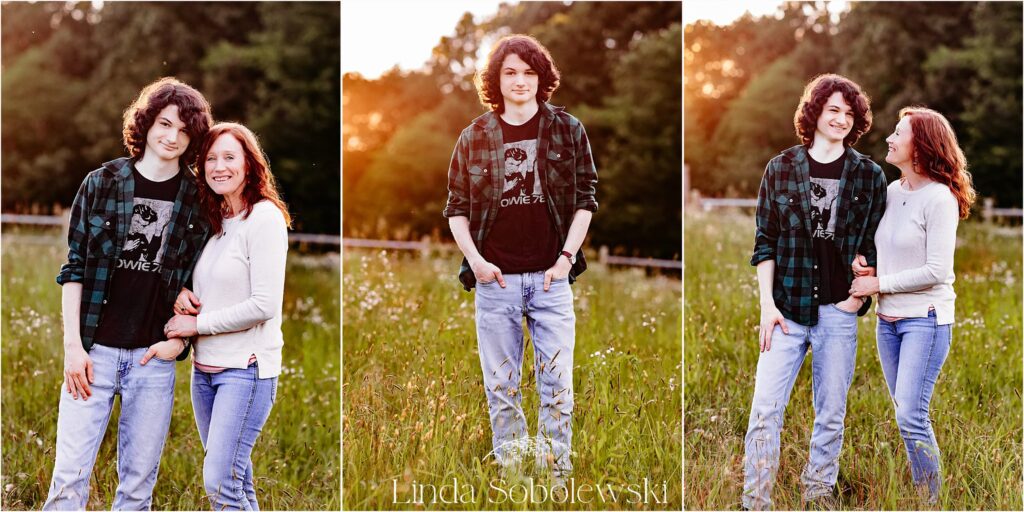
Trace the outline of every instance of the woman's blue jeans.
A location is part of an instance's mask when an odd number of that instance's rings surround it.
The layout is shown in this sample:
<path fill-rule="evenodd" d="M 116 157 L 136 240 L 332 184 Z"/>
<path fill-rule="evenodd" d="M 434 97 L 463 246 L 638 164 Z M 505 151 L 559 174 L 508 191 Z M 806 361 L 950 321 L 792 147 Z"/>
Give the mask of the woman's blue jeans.
<path fill-rule="evenodd" d="M 936 381 L 950 349 L 952 324 L 937 325 L 935 312 L 930 310 L 928 318 L 908 318 L 890 322 L 879 318 L 877 330 L 877 347 L 882 368 L 890 394 L 894 402 L 896 420 L 905 444 L 910 463 L 914 486 L 927 487 L 929 500 L 933 503 L 937 500 L 941 485 L 940 454 L 929 416 L 929 406 Z"/>
<path fill-rule="evenodd" d="M 192 376 L 192 400 L 195 417 L 201 440 L 206 452 L 203 467 L 204 486 L 213 510 L 259 510 L 253 482 L 253 466 L 250 456 L 255 443 L 269 415 L 276 397 L 277 377 L 259 380 L 257 362 L 244 369 L 228 369 L 218 373 L 206 373 L 194 368 Z"/>

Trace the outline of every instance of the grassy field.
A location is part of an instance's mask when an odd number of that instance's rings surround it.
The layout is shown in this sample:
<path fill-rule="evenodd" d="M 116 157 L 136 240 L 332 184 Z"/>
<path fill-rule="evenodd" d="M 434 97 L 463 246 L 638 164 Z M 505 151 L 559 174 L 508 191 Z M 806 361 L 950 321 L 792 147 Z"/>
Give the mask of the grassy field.
<path fill-rule="evenodd" d="M 302 256 L 293 249 L 289 256 L 284 303 L 284 354 L 276 404 L 253 453 L 257 491 L 261 508 L 268 510 L 338 509 L 340 505 L 340 464 L 339 329 L 338 256 Z M 67 252 L 55 231 L 19 232 L 5 228 L 2 247 L 3 342 L 2 347 L 2 509 L 40 509 L 46 497 L 53 466 L 57 411 L 63 368 L 60 304 L 61 289 L 53 280 Z M 154 494 L 153 510 L 208 510 L 202 485 L 203 450 L 193 419 L 189 394 L 190 364 L 179 362 L 172 423 Z M 116 486 L 116 421 L 111 421 L 94 470 L 88 509 L 109 509 Z"/>
<path fill-rule="evenodd" d="M 452 254 L 423 258 L 417 255 L 353 250 L 344 253 L 344 508 L 351 509 L 680 509 L 681 505 L 681 407 L 680 284 L 678 278 L 645 276 L 640 269 L 613 270 L 594 264 L 573 287 L 577 316 L 577 335 L 575 352 L 574 475 L 576 486 L 600 486 L 603 493 L 578 493 L 579 501 L 560 504 L 541 497 L 547 491 L 536 486 L 532 499 L 528 493 L 532 483 L 544 487 L 546 480 L 530 466 L 520 480 L 503 480 L 489 456 L 491 437 L 475 335 L 473 293 L 465 292 L 454 278 L 459 260 Z M 533 382 L 522 384 L 523 406 L 531 432 L 535 434 L 538 402 Z M 421 485 L 439 487 L 449 502 L 457 480 L 459 503 L 431 503 L 431 490 L 426 491 L 425 505 L 412 504 Z M 527 346 L 523 375 L 532 375 L 533 350 Z M 651 490 L 646 503 L 628 488 L 642 494 L 645 477 Z"/>
<path fill-rule="evenodd" d="M 1022 506 L 1022 410 L 1021 239 L 972 222 L 961 225 L 956 256 L 957 315 L 952 345 L 931 404 L 933 426 L 942 452 L 944 486 L 937 509 L 952 510 L 1020 510 Z M 755 271 L 748 263 L 753 244 L 753 218 L 741 215 L 717 213 L 713 216 L 687 212 L 685 229 L 686 252 L 685 353 L 685 476 L 687 509 L 739 509 L 743 475 L 743 439 L 747 424 L 758 355 L 757 343 L 758 301 Z M 838 485 L 841 509 L 909 510 L 928 508 L 913 492 L 908 464 L 875 350 L 874 314 L 860 318 L 857 365 L 849 399 Z M 809 364 L 806 360 L 787 408 L 782 440 L 781 465 L 773 496 L 777 509 L 801 509 L 799 474 L 807 460 L 813 413 Z"/>

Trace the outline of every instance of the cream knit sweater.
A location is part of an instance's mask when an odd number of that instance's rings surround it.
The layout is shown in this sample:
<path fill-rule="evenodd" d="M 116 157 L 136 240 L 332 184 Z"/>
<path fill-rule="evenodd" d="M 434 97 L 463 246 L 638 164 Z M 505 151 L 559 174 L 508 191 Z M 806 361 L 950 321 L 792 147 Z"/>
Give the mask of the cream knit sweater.
<path fill-rule="evenodd" d="M 906 190 L 900 181 L 894 181 L 887 189 L 886 210 L 877 230 L 875 240 L 878 256 L 879 296 L 877 312 L 887 316 L 900 317 L 927 317 L 929 308 L 934 307 L 938 325 L 953 323 L 955 301 L 953 264 L 959 213 L 957 200 L 945 185 L 933 181 L 914 191 Z"/>
<path fill-rule="evenodd" d="M 287 230 L 282 212 L 272 203 L 263 201 L 256 204 L 248 217 L 244 219 L 239 216 L 224 220 L 223 234 L 209 239 L 196 265 L 193 279 L 194 291 L 202 304 L 197 319 L 198 339 L 195 344 L 195 360 L 201 364 L 231 368 L 246 368 L 251 355 L 256 355 L 260 379 L 277 376 L 281 371 L 283 339 L 281 327 L 285 268 L 288 245 Z"/>

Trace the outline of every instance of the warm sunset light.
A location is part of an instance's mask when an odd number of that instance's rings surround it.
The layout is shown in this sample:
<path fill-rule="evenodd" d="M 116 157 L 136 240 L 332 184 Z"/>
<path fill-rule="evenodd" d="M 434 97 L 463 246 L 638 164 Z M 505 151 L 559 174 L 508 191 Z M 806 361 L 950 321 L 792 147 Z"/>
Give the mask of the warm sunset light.
<path fill-rule="evenodd" d="M 431 56 L 431 49 L 443 36 L 450 35 L 464 13 L 469 12 L 478 20 L 497 11 L 498 4 L 471 0 L 447 0 L 435 2 L 420 2 L 412 0 L 350 0 L 342 3 L 342 73 L 355 72 L 367 78 L 376 78 L 387 70 L 396 66 L 404 70 L 420 69 Z"/>

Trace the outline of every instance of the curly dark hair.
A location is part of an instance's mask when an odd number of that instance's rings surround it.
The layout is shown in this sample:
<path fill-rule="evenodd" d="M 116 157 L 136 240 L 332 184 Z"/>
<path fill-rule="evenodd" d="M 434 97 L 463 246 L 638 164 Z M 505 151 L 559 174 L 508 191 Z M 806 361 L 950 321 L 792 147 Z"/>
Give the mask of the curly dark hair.
<path fill-rule="evenodd" d="M 481 104 L 500 114 L 504 111 L 504 102 L 500 87 L 500 76 L 501 66 L 507 56 L 514 53 L 531 67 L 538 75 L 538 89 L 536 97 L 538 102 L 546 102 L 558 87 L 560 82 L 560 75 L 547 49 L 531 36 L 516 34 L 502 37 L 490 51 L 486 64 L 477 73 L 474 79 Z"/>
<path fill-rule="evenodd" d="M 794 124 L 797 134 L 804 145 L 809 145 L 813 140 L 819 118 L 828 99 L 836 92 L 840 92 L 848 105 L 852 108 L 854 115 L 854 123 L 850 132 L 844 139 L 844 146 L 851 146 L 857 142 L 861 136 L 869 130 L 872 124 L 872 114 L 870 106 L 870 99 L 855 82 L 843 76 L 835 74 L 823 74 L 814 78 L 805 88 L 799 104 L 794 115 Z"/>
<path fill-rule="evenodd" d="M 185 125 L 185 131 L 189 137 L 189 144 L 179 161 L 183 163 L 194 163 L 202 139 L 213 123 L 210 105 L 204 96 L 194 88 L 172 77 L 163 77 L 143 88 L 138 97 L 123 113 L 123 144 L 132 158 L 140 158 L 145 150 L 147 134 L 154 123 L 157 115 L 168 105 L 176 105 L 179 109 L 179 116 Z"/>

